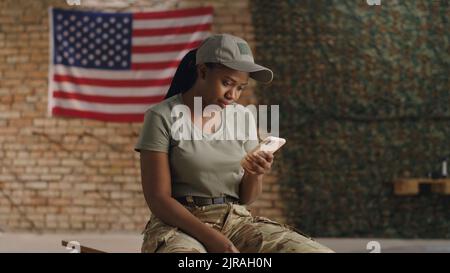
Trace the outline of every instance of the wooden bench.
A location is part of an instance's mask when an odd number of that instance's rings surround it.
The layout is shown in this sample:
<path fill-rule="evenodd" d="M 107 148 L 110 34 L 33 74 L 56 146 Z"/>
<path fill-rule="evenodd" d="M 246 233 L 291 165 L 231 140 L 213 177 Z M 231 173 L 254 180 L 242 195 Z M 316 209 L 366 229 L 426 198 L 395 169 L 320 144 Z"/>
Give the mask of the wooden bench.
<path fill-rule="evenodd" d="M 399 178 L 394 180 L 393 185 L 394 183 L 394 194 L 399 195 L 415 195 L 419 194 L 419 189 L 421 184 L 427 184 L 431 186 L 431 192 L 438 193 L 446 195 L 450 195 L 450 178 L 430 179 L 432 178 Z"/>

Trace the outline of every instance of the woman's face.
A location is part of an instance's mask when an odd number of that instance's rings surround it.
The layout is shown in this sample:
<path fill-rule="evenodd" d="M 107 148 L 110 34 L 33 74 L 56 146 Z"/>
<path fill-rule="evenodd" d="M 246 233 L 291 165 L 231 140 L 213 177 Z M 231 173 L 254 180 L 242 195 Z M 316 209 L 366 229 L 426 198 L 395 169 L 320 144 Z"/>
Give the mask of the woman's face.
<path fill-rule="evenodd" d="M 216 104 L 224 109 L 226 105 L 237 101 L 248 84 L 249 74 L 250 73 L 234 70 L 220 64 L 216 64 L 213 68 L 208 68 L 205 64 L 200 64 L 198 70 L 202 87 L 202 96 L 204 105 Z"/>

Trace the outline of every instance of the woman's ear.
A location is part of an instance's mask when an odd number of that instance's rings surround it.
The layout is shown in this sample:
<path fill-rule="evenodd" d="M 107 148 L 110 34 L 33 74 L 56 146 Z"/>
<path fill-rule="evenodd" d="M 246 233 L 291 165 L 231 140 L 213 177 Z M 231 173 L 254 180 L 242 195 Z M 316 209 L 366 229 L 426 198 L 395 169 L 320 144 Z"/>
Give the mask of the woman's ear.
<path fill-rule="evenodd" d="M 206 65 L 202 63 L 197 66 L 197 70 L 199 77 L 203 80 L 207 79 L 206 78 L 207 69 Z"/>

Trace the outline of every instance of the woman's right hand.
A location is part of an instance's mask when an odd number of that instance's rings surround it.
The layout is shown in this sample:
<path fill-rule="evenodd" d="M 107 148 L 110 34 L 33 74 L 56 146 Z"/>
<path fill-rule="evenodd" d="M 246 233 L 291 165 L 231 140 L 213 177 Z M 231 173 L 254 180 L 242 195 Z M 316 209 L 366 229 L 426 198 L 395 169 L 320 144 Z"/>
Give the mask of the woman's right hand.
<path fill-rule="evenodd" d="M 210 236 L 205 240 L 204 244 L 208 252 L 213 253 L 239 253 L 239 251 L 229 239 L 224 235 L 220 232 L 212 228 L 213 231 L 212 231 Z"/>

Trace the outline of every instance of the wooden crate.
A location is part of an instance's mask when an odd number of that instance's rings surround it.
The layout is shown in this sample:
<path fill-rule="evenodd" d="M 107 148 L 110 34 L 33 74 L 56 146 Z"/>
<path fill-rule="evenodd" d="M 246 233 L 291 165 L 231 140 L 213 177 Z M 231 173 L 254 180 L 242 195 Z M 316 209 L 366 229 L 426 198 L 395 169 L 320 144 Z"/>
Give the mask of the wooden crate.
<path fill-rule="evenodd" d="M 394 180 L 394 193 L 397 195 L 415 195 L 419 194 L 419 186 L 422 184 L 431 184 L 431 192 L 438 193 L 446 195 L 450 195 L 450 178 L 435 179 L 427 178 L 400 178 Z"/>

